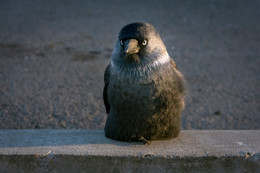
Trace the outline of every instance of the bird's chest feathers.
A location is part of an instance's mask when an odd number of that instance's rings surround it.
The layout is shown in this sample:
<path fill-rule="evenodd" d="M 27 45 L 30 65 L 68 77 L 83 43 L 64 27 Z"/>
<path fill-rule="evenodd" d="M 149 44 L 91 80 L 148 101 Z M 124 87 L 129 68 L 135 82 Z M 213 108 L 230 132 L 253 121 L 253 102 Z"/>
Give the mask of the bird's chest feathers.
<path fill-rule="evenodd" d="M 174 77 L 174 71 L 170 65 L 165 65 L 161 66 L 156 66 L 156 68 L 134 71 L 129 71 L 129 69 L 125 71 L 116 71 L 116 69 L 112 69 L 110 79 L 108 91 L 110 100 L 112 106 L 119 107 L 129 107 L 127 110 L 137 109 L 140 111 L 146 107 L 150 110 L 154 109 L 151 107 L 148 108 L 147 105 L 153 106 L 158 98 L 165 97 L 169 97 L 167 94 L 163 97 L 162 93 L 171 93 L 172 91 Z M 131 108 L 128 106 L 135 106 Z"/>
<path fill-rule="evenodd" d="M 144 66 L 142 67 L 137 67 L 133 68 L 129 67 L 119 68 L 112 68 L 111 82 L 114 83 L 121 83 L 119 82 L 128 83 L 129 85 L 133 85 L 144 84 L 150 83 L 158 78 L 162 78 L 167 69 L 163 69 L 163 67 L 159 66 Z"/>
<path fill-rule="evenodd" d="M 110 81 L 110 89 L 115 90 L 119 93 L 118 94 L 126 90 L 131 92 L 132 93 L 138 93 L 140 92 L 149 95 L 153 92 L 159 88 L 164 89 L 168 86 L 172 84 L 173 76 L 173 70 L 170 64 L 163 64 L 165 65 L 161 65 L 149 67 L 148 66 L 144 68 L 138 69 L 127 69 L 129 68 L 122 69 L 112 68 L 111 72 Z"/>

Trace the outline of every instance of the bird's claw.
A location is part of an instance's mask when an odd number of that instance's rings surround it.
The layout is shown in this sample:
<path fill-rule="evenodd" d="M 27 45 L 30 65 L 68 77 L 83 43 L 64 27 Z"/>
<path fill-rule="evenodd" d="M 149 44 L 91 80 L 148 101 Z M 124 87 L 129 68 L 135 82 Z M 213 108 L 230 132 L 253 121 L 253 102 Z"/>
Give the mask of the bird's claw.
<path fill-rule="evenodd" d="M 137 140 L 143 143 L 145 146 L 147 144 L 148 146 L 151 142 L 151 140 L 148 140 L 143 137 L 141 137 Z"/>
<path fill-rule="evenodd" d="M 151 142 L 151 140 L 148 140 L 146 139 L 142 136 L 138 138 L 135 137 L 130 139 L 129 141 L 130 143 L 135 141 L 139 142 L 143 142 L 141 143 L 145 145 L 147 144 L 148 146 Z"/>

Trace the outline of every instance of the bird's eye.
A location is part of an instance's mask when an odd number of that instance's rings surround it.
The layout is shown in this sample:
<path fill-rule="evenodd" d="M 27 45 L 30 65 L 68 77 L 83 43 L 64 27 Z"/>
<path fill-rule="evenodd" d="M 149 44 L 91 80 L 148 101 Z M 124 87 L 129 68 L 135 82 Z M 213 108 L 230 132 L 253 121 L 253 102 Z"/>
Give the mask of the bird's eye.
<path fill-rule="evenodd" d="M 142 45 L 146 46 L 145 45 L 147 44 L 147 40 L 143 40 Z"/>
<path fill-rule="evenodd" d="M 120 41 L 121 46 L 125 45 L 124 44 L 123 40 Z"/>

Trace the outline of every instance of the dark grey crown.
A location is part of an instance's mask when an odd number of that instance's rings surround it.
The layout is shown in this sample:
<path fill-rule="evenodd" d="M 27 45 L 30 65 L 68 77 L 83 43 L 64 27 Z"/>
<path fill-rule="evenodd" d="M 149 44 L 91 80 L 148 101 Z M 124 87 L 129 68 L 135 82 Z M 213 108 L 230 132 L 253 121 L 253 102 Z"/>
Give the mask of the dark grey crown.
<path fill-rule="evenodd" d="M 132 23 L 127 25 L 122 28 L 119 34 L 119 38 L 120 40 L 124 40 L 128 39 L 133 38 L 137 39 L 138 41 L 142 41 L 142 40 L 150 38 L 149 37 L 149 35 L 155 35 L 159 36 L 158 32 L 156 30 L 151 24 L 145 23 Z"/>

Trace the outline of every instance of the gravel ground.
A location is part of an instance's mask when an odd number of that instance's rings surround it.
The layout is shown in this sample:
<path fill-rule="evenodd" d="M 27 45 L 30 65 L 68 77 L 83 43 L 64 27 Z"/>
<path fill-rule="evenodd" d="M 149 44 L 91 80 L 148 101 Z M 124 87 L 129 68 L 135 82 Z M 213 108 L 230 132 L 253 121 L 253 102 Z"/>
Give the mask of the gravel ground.
<path fill-rule="evenodd" d="M 191 0 L 183 1 L 131 1 L 127 2 L 118 0 L 108 1 L 80 0 L 76 1 L 62 0 L 22 0 L 8 0 L 0 2 L 0 129 L 64 128 L 71 129 L 88 129 L 103 128 L 106 120 L 105 108 L 102 101 L 103 79 L 104 70 L 109 61 L 119 30 L 125 25 L 132 22 L 141 21 L 151 23 L 156 27 L 167 47 L 169 53 L 185 76 L 188 84 L 189 95 L 187 99 L 186 108 L 182 115 L 182 129 L 260 129 L 260 94 L 259 90 L 260 74 L 260 1 L 230 0 L 203 0 L 195 1 Z"/>

